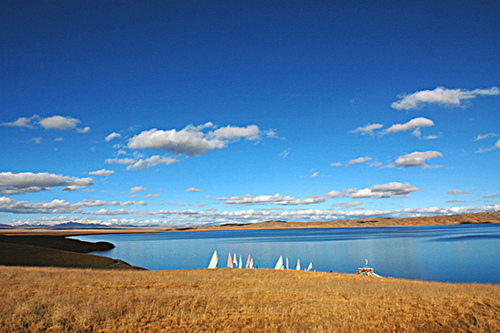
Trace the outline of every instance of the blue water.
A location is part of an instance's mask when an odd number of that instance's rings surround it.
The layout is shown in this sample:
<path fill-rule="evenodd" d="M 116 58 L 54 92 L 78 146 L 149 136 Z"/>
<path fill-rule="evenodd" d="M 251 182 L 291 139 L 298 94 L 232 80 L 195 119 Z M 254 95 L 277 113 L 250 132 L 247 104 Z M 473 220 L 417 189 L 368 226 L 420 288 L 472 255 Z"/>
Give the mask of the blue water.
<path fill-rule="evenodd" d="M 130 264 L 154 270 L 195 269 L 206 268 L 215 249 L 219 255 L 219 268 L 226 267 L 229 252 L 241 256 L 244 264 L 249 253 L 254 259 L 254 266 L 258 263 L 261 268 L 274 268 L 276 262 L 281 255 L 289 260 L 289 268 L 294 269 L 299 258 L 303 269 L 312 262 L 313 270 L 355 273 L 359 267 L 363 267 L 365 258 L 369 260 L 369 266 L 374 268 L 375 272 L 382 276 L 433 281 L 462 282 L 500 283 L 500 275 L 497 270 L 500 265 L 500 224 L 481 224 L 477 225 L 386 227 L 307 229 L 265 230 L 197 231 L 183 232 L 96 235 L 74 237 L 85 241 L 107 241 L 116 245 L 115 249 L 97 254 L 124 260 Z"/>

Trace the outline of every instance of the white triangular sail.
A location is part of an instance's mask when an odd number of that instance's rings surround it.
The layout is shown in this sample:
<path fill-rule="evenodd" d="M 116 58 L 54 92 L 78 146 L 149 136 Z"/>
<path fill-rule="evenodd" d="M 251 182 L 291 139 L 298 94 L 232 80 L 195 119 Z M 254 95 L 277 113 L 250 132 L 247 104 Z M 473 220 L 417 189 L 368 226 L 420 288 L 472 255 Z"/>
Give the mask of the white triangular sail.
<path fill-rule="evenodd" d="M 254 265 L 254 263 L 253 258 L 252 257 L 250 263 L 249 268 L 252 269 Z"/>
<path fill-rule="evenodd" d="M 274 269 L 278 270 L 279 269 L 284 269 L 283 264 L 283 258 L 281 255 L 277 262 Z"/>
<path fill-rule="evenodd" d="M 238 265 L 236 253 L 234 253 L 233 261 L 233 265 L 235 269 Z"/>
<path fill-rule="evenodd" d="M 217 251 L 215 250 L 209 264 L 208 268 L 211 269 L 215 269 L 217 267 L 218 259 Z"/>
<path fill-rule="evenodd" d="M 238 268 L 242 268 L 243 266 L 241 254 L 239 257 Z"/>
<path fill-rule="evenodd" d="M 312 266 L 312 262 L 311 262 L 308 267 L 307 270 L 308 271 L 312 270 L 313 264 Z"/>
<path fill-rule="evenodd" d="M 300 263 L 300 259 L 297 260 L 296 270 L 300 270 L 301 268 Z"/>
<path fill-rule="evenodd" d="M 249 253 L 246 263 L 245 268 L 250 268 L 249 265 L 250 267 L 251 256 Z"/>

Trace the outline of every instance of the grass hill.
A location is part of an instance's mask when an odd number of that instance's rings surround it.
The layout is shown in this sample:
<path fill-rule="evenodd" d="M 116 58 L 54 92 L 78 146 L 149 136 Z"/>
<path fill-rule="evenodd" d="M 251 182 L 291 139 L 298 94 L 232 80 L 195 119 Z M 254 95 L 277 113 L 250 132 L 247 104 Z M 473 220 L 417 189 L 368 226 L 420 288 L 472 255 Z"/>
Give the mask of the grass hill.
<path fill-rule="evenodd" d="M 500 325 L 500 286 L 484 284 L 456 284 L 354 276 L 346 274 L 272 270 L 230 269 L 175 271 L 115 271 L 45 268 L 0 267 L 0 331 L 7 332 L 497 332 Z"/>

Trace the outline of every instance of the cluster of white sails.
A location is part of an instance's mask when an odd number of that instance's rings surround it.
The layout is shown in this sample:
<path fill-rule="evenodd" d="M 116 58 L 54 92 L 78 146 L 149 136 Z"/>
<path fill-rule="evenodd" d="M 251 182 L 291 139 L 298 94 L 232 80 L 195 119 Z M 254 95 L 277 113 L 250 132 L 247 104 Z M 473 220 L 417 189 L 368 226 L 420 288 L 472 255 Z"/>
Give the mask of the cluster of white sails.
<path fill-rule="evenodd" d="M 229 251 L 227 262 L 227 268 L 259 268 L 259 263 L 254 267 L 254 261 L 250 254 L 248 255 L 245 266 L 243 266 L 243 260 L 240 254 L 238 261 L 236 254 L 232 255 Z M 289 269 L 289 261 L 287 257 L 284 263 L 283 256 L 280 256 L 274 268 L 275 270 Z M 217 268 L 218 260 L 218 255 L 216 250 L 215 250 L 208 266 L 209 269 L 213 269 Z M 296 270 L 301 270 L 300 259 L 297 260 Z M 312 264 L 311 262 L 305 270 L 308 271 L 312 270 Z"/>

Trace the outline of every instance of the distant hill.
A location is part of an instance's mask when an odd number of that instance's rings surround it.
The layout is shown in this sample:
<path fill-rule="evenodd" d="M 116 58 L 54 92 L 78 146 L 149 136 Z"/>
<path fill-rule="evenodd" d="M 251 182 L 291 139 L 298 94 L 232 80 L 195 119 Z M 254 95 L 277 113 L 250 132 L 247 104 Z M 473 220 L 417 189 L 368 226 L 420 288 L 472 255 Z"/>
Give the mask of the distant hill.
<path fill-rule="evenodd" d="M 116 227 L 113 227 L 101 224 L 89 224 L 74 222 L 65 222 L 67 223 L 62 223 L 57 225 L 51 226 L 47 226 L 47 228 L 56 229 L 54 230 L 73 229 L 116 229 Z"/>
<path fill-rule="evenodd" d="M 324 228 L 347 227 L 387 226 L 433 225 L 468 224 L 491 223 L 500 223 L 500 211 L 485 212 L 469 214 L 445 215 L 401 218 L 375 217 L 356 219 L 351 219 L 327 221 L 301 222 L 292 221 L 288 222 L 282 221 L 268 221 L 251 224 L 228 224 L 217 226 L 194 227 L 189 230 L 219 230 L 236 229 L 240 230 L 251 229 L 275 229 L 298 228 Z"/>

